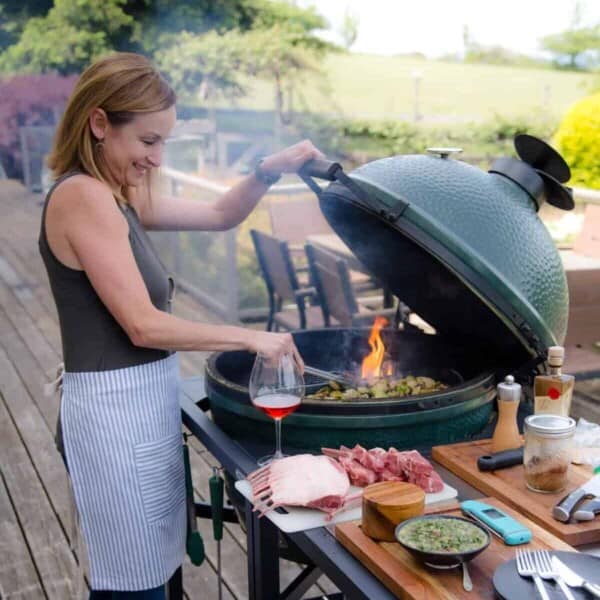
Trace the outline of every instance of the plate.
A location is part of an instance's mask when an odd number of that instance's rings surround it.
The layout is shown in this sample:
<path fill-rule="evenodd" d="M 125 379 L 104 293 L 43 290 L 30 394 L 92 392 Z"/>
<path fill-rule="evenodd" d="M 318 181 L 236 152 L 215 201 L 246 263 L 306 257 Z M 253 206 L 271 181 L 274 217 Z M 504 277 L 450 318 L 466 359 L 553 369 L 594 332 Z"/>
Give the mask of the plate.
<path fill-rule="evenodd" d="M 509 560 L 496 569 L 493 578 L 494 588 L 502 600 L 523 600 L 527 598 L 535 598 L 539 597 L 532 578 L 524 578 L 518 575 L 516 568 L 516 560 Z M 578 574 L 592 583 L 600 584 L 600 558 L 592 555 L 574 552 L 549 551 L 551 555 L 555 555 Z M 565 597 L 556 583 L 550 580 L 543 580 L 544 584 L 551 600 L 564 600 Z M 569 588 L 577 600 L 589 600 L 592 596 L 581 588 Z"/>

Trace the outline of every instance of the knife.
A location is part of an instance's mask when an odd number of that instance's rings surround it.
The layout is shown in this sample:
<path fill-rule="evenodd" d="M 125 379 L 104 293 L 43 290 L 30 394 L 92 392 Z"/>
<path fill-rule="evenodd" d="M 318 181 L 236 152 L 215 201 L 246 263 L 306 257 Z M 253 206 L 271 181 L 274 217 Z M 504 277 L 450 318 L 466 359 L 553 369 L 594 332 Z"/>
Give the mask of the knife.
<path fill-rule="evenodd" d="M 573 491 L 560 501 L 553 509 L 552 515 L 557 520 L 564 522 L 569 521 L 572 512 L 576 504 L 583 498 L 587 496 L 600 496 L 600 474 L 596 474 L 583 485 Z M 600 510 L 600 502 L 596 506 L 588 506 L 585 511 L 581 516 L 581 520 L 590 520 L 594 518 L 595 514 L 594 509 Z M 596 502 L 595 500 L 585 504 L 592 504 Z M 583 512 L 580 510 L 578 513 Z"/>
<path fill-rule="evenodd" d="M 552 556 L 551 560 L 552 568 L 569 587 L 582 587 L 597 598 L 600 598 L 600 586 L 588 582 L 570 568 L 558 558 L 556 556 Z"/>

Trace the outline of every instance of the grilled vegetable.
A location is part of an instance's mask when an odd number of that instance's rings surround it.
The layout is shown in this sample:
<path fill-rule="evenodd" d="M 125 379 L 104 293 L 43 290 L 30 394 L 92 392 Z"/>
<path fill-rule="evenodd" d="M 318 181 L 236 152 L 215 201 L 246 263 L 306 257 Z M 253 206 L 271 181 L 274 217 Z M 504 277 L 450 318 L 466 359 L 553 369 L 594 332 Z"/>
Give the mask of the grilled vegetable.
<path fill-rule="evenodd" d="M 361 399 L 394 397 L 394 398 L 417 395 L 427 394 L 444 390 L 449 386 L 429 377 L 411 375 L 401 378 L 383 378 L 371 383 L 362 383 L 357 387 L 345 387 L 338 383 L 331 381 L 325 386 L 313 394 L 307 395 L 307 399 L 332 399 L 346 401 Z"/>

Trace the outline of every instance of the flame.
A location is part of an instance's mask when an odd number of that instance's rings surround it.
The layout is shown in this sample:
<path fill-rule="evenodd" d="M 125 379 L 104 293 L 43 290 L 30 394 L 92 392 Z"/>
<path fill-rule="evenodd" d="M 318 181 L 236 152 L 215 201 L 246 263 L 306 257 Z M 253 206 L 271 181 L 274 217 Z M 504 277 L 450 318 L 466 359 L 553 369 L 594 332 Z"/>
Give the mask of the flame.
<path fill-rule="evenodd" d="M 388 325 L 388 320 L 383 317 L 376 316 L 369 338 L 368 342 L 371 348 L 371 353 L 364 358 L 361 367 L 361 375 L 362 379 L 372 379 L 381 375 L 381 368 L 384 357 L 385 347 L 380 335 L 380 330 L 384 327 Z"/>

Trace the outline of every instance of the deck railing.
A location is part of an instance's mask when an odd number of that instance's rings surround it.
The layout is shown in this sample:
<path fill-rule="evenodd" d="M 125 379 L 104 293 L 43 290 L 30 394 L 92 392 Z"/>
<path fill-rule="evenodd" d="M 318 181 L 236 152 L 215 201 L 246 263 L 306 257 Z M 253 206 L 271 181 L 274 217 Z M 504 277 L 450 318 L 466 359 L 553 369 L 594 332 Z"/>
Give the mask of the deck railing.
<path fill-rule="evenodd" d="M 573 193 L 576 200 L 586 204 L 600 204 L 600 190 L 594 190 L 582 188 L 574 187 L 573 189 Z"/>

